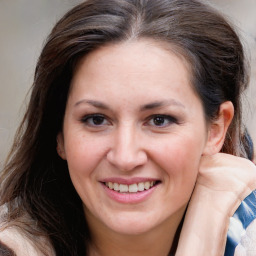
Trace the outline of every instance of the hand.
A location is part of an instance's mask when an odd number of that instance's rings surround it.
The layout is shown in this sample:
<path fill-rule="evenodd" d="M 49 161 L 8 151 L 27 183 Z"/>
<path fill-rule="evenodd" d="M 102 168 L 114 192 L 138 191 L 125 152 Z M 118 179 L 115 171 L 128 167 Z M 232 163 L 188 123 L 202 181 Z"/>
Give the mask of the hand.
<path fill-rule="evenodd" d="M 256 168 L 253 163 L 248 160 L 223 153 L 219 153 L 212 156 L 202 156 L 197 181 L 187 211 L 178 246 L 176 255 L 183 256 L 189 255 L 191 256 L 210 255 L 215 256 L 224 254 L 226 240 L 229 222 L 229 218 L 233 215 L 243 199 L 253 191 L 256 187 Z"/>
<path fill-rule="evenodd" d="M 254 164 L 250 161 L 246 159 L 223 153 L 219 153 L 211 156 L 203 156 L 201 159 L 200 167 L 196 185 L 195 190 L 193 194 L 196 192 L 200 192 L 200 199 L 206 192 L 208 195 L 213 194 L 213 199 L 216 204 L 214 207 L 225 214 L 226 213 L 229 217 L 233 216 L 233 215 L 240 204 L 252 191 L 256 189 L 256 168 Z"/>

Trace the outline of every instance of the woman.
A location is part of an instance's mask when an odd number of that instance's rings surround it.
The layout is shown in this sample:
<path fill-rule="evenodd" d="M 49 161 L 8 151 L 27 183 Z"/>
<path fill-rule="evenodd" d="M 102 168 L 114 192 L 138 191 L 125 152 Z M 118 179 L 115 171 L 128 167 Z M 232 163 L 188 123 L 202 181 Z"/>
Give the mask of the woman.
<path fill-rule="evenodd" d="M 241 202 L 250 194 L 249 201 L 256 186 L 255 167 L 247 158 L 253 152 L 242 126 L 240 97 L 247 85 L 247 79 L 242 46 L 235 32 L 223 18 L 210 8 L 197 1 L 172 0 L 89 0 L 76 7 L 64 16 L 53 29 L 45 45 L 37 65 L 30 103 L 16 137 L 13 148 L 1 177 L 2 232 L 0 238 L 3 250 L 12 249 L 19 255 L 26 250 L 33 255 L 220 255 L 224 253 L 230 217 L 235 213 Z M 233 253 L 239 241 L 225 253 Z M 256 225 L 251 217 L 248 227 Z M 244 243 L 240 243 L 236 251 L 243 249 Z M 249 250 L 255 250 L 255 242 Z"/>

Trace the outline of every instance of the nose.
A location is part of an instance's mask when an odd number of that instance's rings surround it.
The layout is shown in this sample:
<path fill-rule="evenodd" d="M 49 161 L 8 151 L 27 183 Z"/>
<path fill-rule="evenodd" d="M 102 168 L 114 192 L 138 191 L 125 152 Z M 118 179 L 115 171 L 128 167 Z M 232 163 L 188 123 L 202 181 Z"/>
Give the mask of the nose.
<path fill-rule="evenodd" d="M 113 165 L 117 168 L 122 171 L 130 171 L 135 169 L 140 166 L 144 165 L 147 161 L 147 154 L 143 144 L 142 140 L 140 140 L 139 135 L 135 128 L 128 126 L 123 126 L 118 129 L 115 134 L 113 139 L 113 143 L 111 148 L 107 154 L 107 160 Z"/>

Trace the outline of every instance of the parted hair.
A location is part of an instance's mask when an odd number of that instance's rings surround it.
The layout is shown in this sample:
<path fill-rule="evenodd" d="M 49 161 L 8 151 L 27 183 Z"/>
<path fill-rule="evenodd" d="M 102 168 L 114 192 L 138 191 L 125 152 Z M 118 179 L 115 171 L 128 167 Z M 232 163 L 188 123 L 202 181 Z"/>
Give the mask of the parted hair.
<path fill-rule="evenodd" d="M 30 100 L 22 122 L 18 130 L 10 153 L 0 177 L 1 186 L 0 197 L 0 205 L 6 204 L 10 210 L 5 223 L 17 226 L 44 252 L 43 246 L 34 238 L 39 234 L 48 238 L 58 256 L 71 256 L 85 255 L 90 241 L 90 233 L 83 212 L 82 203 L 74 188 L 70 179 L 67 163 L 59 157 L 56 151 L 56 136 L 62 128 L 64 114 L 71 80 L 79 60 L 91 52 L 106 44 L 119 43 L 129 40 L 149 39 L 168 44 L 173 51 L 183 56 L 191 69 L 190 79 L 195 92 L 202 101 L 206 121 L 210 122 L 217 117 L 220 104 L 226 101 L 230 101 L 234 104 L 235 114 L 227 133 L 222 152 L 248 158 L 252 155 L 252 147 L 250 143 L 250 138 L 243 128 L 241 118 L 241 94 L 247 87 L 248 79 L 243 47 L 237 34 L 227 21 L 215 10 L 199 1 L 190 0 L 88 0 L 70 10 L 62 19 L 60 19 L 52 30 L 44 45 L 36 67 Z M 28 213 L 36 223 L 36 227 L 28 224 L 22 217 L 24 213 Z"/>

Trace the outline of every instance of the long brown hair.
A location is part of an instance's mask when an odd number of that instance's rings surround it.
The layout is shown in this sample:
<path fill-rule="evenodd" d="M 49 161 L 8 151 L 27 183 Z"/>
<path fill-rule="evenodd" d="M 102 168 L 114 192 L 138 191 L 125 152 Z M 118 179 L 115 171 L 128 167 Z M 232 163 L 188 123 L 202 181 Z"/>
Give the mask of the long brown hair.
<path fill-rule="evenodd" d="M 38 229 L 32 225 L 26 228 L 26 234 L 35 242 L 34 235 L 41 231 L 41 235 L 47 236 L 55 250 L 57 255 L 86 255 L 86 247 L 91 238 L 82 209 L 82 203 L 71 182 L 66 162 L 59 158 L 56 152 L 56 134 L 61 130 L 70 83 L 77 63 L 84 56 L 103 45 L 142 38 L 148 38 L 167 43 L 174 49 L 184 56 L 191 68 L 191 81 L 204 106 L 205 117 L 207 121 L 213 120 L 218 113 L 220 104 L 229 100 L 233 103 L 235 110 L 235 115 L 227 135 L 222 151 L 231 154 L 246 157 L 251 152 L 242 129 L 240 95 L 247 85 L 247 76 L 242 45 L 237 35 L 225 19 L 214 10 L 198 1 L 191 0 L 88 0 L 68 12 L 54 27 L 45 44 L 37 64 L 30 101 L 22 122 L 19 128 L 10 154 L 1 176 L 0 204 L 6 204 L 9 208 L 8 222 L 17 225 L 17 217 L 26 212 L 36 221 Z"/>

